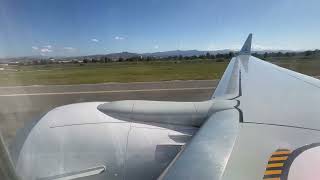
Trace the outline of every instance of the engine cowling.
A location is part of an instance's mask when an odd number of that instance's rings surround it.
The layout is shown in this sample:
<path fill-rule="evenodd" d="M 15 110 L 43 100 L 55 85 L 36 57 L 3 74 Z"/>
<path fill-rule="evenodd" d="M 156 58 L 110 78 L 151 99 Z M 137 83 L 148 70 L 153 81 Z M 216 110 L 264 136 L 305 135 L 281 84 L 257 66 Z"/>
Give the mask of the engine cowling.
<path fill-rule="evenodd" d="M 86 179 L 98 180 L 114 179 L 112 180 L 135 179 L 156 179 L 180 150 L 183 145 L 187 142 L 198 129 L 194 127 L 189 127 L 173 124 L 169 125 L 153 123 L 142 123 L 127 121 L 115 118 L 105 114 L 97 109 L 101 102 L 93 102 L 91 103 L 82 103 L 69 105 L 56 108 L 49 112 L 30 128 L 28 132 L 17 136 L 12 148 L 16 152 L 12 152 L 14 163 L 17 173 L 23 180 L 68 178 L 71 179 L 77 177 L 82 177 Z"/>

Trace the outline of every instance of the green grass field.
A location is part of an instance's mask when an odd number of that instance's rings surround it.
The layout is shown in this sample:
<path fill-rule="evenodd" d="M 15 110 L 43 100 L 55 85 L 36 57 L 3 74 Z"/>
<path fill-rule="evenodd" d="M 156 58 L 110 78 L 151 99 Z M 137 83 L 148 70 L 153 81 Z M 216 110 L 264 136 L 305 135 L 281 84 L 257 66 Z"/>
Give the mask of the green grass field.
<path fill-rule="evenodd" d="M 45 65 L 19 66 L 11 67 L 12 70 L 0 71 L 0 82 L 1 86 L 24 85 L 55 84 L 82 84 L 93 83 L 116 82 L 139 82 L 154 81 L 177 80 L 187 80 L 192 79 L 196 80 L 205 79 L 217 79 L 222 75 L 227 65 L 227 62 L 200 61 L 202 62 L 191 61 L 189 62 L 154 62 L 132 63 L 125 62 L 121 63 L 93 64 L 86 64 L 82 66 L 78 64 L 59 64 Z"/>
<path fill-rule="evenodd" d="M 196 80 L 219 79 L 227 66 L 228 62 L 216 62 L 212 60 L 194 60 L 190 61 L 159 61 L 132 63 L 133 62 L 118 62 L 102 64 L 98 63 L 91 63 L 80 66 L 79 64 L 59 64 L 41 65 L 19 66 L 10 66 L 6 68 L 8 70 L 0 71 L 0 86 L 30 85 L 51 84 L 87 84 L 94 83 L 117 82 L 139 82 L 154 81 L 177 80 Z M 280 66 L 310 75 L 320 75 L 320 58 L 292 57 L 290 58 L 276 58 L 278 59 L 268 58 L 267 60 Z"/>

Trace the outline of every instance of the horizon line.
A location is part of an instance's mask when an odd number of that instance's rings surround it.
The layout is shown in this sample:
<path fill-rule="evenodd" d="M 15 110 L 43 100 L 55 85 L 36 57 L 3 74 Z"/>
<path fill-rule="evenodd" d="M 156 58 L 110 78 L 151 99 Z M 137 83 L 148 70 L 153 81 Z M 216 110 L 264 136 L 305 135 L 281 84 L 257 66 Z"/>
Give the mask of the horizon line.
<path fill-rule="evenodd" d="M 47 57 L 45 58 L 52 57 L 74 57 L 87 56 L 106 55 L 114 54 L 127 53 L 131 53 L 141 55 L 148 54 L 161 53 L 177 51 L 193 51 L 206 52 L 225 51 L 236 52 L 241 50 L 239 49 L 225 49 L 207 50 L 189 49 L 181 50 L 183 49 L 178 49 L 174 50 L 159 51 L 149 52 L 144 52 L 138 53 L 140 52 L 121 51 L 106 53 L 101 53 L 82 55 L 81 54 L 75 55 L 46 55 L 44 56 L 40 54 L 38 55 L 28 55 L 16 56 L 12 56 L 0 57 L 0 59 L 11 58 L 18 58 L 37 57 Z M 253 48 L 252 52 L 269 51 L 276 52 L 285 51 L 298 52 L 309 51 L 313 51 L 318 50 L 318 48 L 308 49 L 257 49 Z"/>

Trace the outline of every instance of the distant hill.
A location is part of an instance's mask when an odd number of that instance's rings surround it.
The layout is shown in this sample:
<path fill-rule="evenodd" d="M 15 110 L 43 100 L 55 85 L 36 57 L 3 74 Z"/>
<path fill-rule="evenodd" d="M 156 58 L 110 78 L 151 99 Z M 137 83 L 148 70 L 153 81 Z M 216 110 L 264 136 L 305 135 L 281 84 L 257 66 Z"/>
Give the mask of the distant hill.
<path fill-rule="evenodd" d="M 297 52 L 295 53 L 303 52 L 301 51 L 287 50 L 260 50 L 256 51 L 258 50 L 253 50 L 252 53 L 263 54 L 267 52 L 268 53 L 279 53 L 277 52 L 285 53 L 289 52 L 290 53 Z"/>
<path fill-rule="evenodd" d="M 190 50 L 184 50 L 166 51 L 162 52 L 146 53 L 142 54 L 145 56 L 160 57 L 178 56 L 197 56 L 204 55 L 209 52 L 211 54 L 225 54 L 231 52 L 235 52 L 234 50 L 226 49 L 222 50 L 208 51 Z"/>
<path fill-rule="evenodd" d="M 123 58 L 125 59 L 133 57 L 141 56 L 140 54 L 127 52 L 121 52 L 119 53 L 115 53 L 105 54 L 89 55 L 85 56 L 69 57 L 67 58 L 70 59 L 81 58 L 81 59 L 85 58 L 90 59 L 96 58 L 94 59 L 100 59 L 102 57 L 107 57 L 112 59 L 116 59 Z"/>
<path fill-rule="evenodd" d="M 162 57 L 177 56 L 198 56 L 203 55 L 207 53 L 206 51 L 190 50 L 175 50 L 173 51 L 156 52 L 152 53 L 144 53 L 143 56 Z"/>
<path fill-rule="evenodd" d="M 124 58 L 125 59 L 133 57 L 141 56 L 141 54 L 135 53 L 126 52 L 123 52 L 119 53 L 115 53 L 107 54 L 104 56 L 111 58 L 111 59 L 115 59 Z"/>

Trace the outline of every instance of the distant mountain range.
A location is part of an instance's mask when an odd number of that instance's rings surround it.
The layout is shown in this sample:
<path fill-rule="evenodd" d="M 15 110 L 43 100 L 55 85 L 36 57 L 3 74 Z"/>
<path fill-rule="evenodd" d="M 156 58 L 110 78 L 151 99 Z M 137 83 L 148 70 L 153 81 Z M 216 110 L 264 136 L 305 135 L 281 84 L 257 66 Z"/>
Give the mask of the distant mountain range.
<path fill-rule="evenodd" d="M 208 51 L 189 50 L 177 50 L 173 51 L 167 51 L 161 52 L 147 53 L 141 54 L 144 56 L 161 57 L 178 56 L 198 56 L 206 54 Z"/>
<path fill-rule="evenodd" d="M 54 59 L 64 61 L 62 60 L 78 59 L 82 59 L 86 58 L 91 59 L 93 58 L 98 59 L 102 57 L 107 57 L 113 59 L 117 59 L 122 58 L 126 59 L 128 58 L 140 56 L 143 57 L 148 57 L 165 58 L 171 56 L 197 56 L 204 55 L 209 52 L 211 54 L 225 54 L 231 52 L 238 52 L 235 50 L 228 49 L 225 49 L 221 50 L 210 51 L 188 50 L 180 50 L 168 51 L 149 53 L 140 53 L 122 52 L 118 53 L 100 54 L 95 55 L 79 56 L 68 57 L 62 56 L 55 57 L 43 56 L 32 56 L 20 57 L 2 58 L 1 57 L 0 62 L 4 63 L 11 62 L 20 62 L 36 60 L 47 59 Z M 266 52 L 270 53 L 273 52 L 280 52 L 284 53 L 289 52 L 295 52 L 297 51 L 287 50 L 261 50 L 259 51 L 254 51 L 255 53 L 262 54 Z"/>

